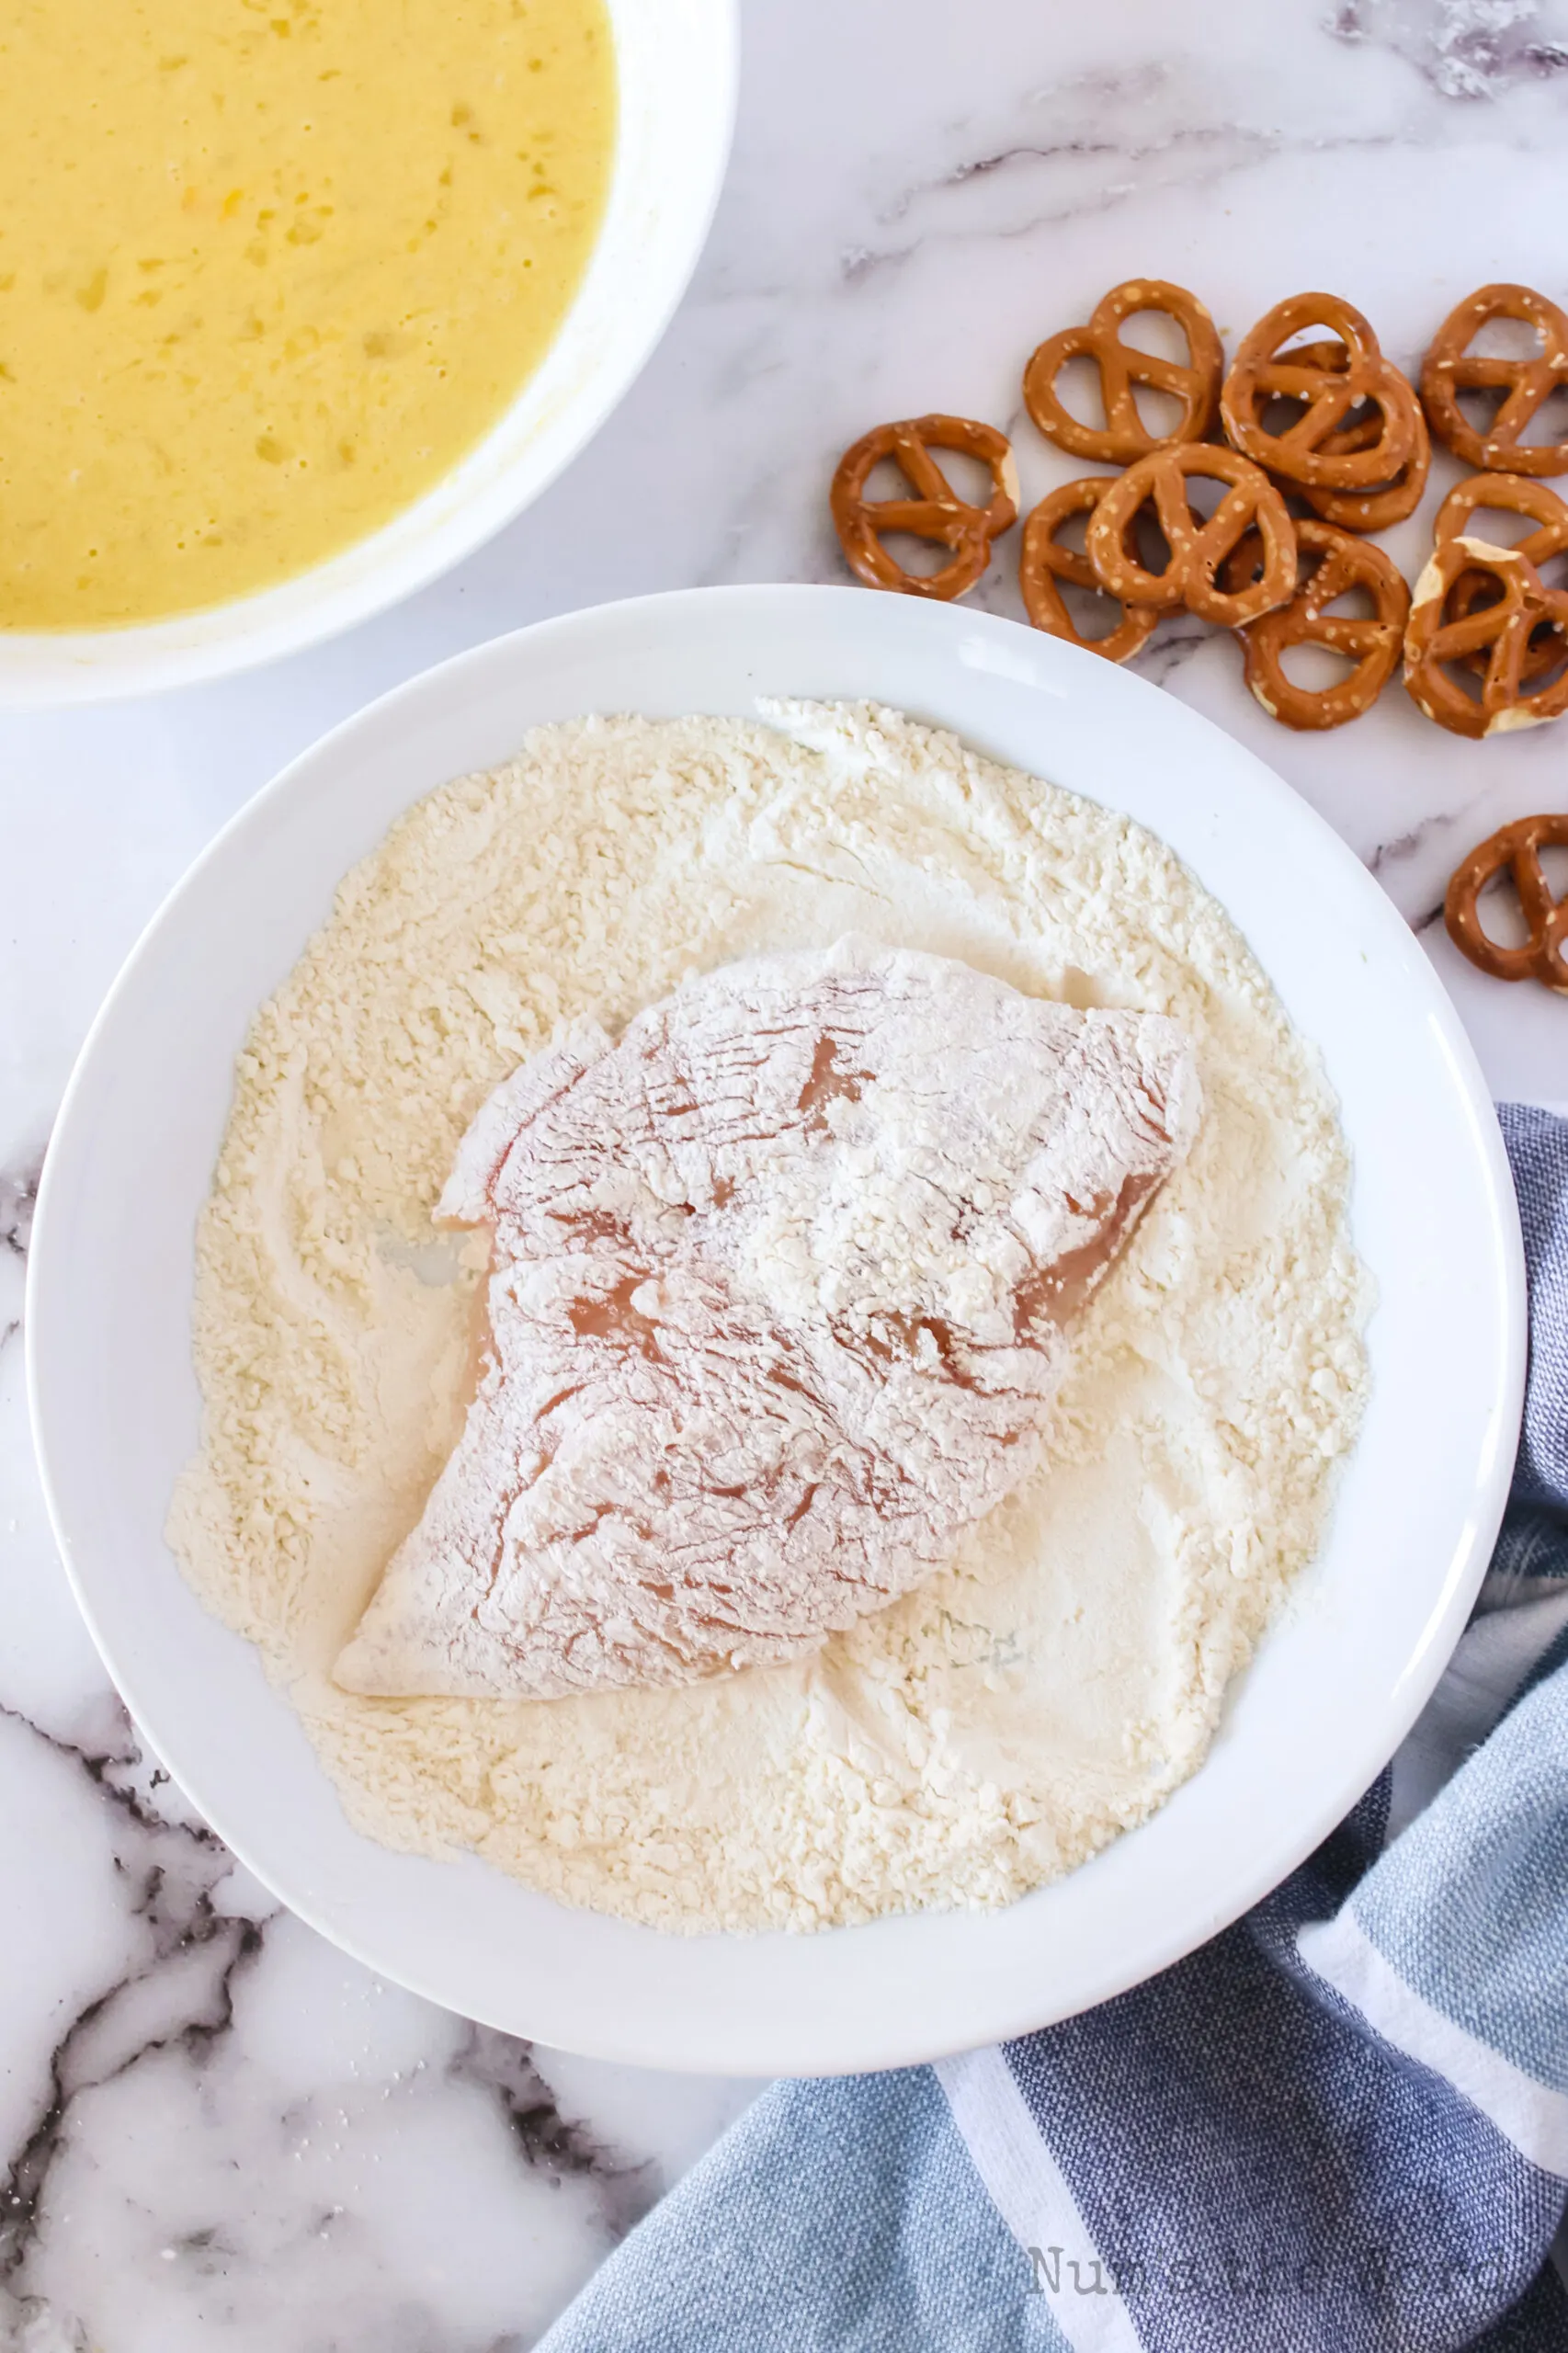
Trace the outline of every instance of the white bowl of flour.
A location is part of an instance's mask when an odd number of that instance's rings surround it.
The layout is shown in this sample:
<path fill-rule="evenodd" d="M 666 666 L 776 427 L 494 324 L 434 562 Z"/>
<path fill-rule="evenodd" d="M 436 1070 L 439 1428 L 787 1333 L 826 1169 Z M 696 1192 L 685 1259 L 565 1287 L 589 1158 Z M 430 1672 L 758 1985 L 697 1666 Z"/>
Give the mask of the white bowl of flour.
<path fill-rule="evenodd" d="M 1498 1520 L 1517 1432 L 1524 1325 L 1517 1217 L 1486 1092 L 1447 1001 L 1392 907 L 1337 839 L 1258 762 L 1182 706 L 1105 664 L 993 618 L 835 588 L 754 588 L 656 597 L 545 624 L 443 665 L 340 728 L 250 804 L 185 880 L 128 963 L 84 1051 L 50 1153 L 33 1246 L 28 1321 L 35 1424 L 58 1538 L 85 1612 L 138 1722 L 202 1813 L 281 1898 L 366 1963 L 473 2018 L 625 2062 L 763 2074 L 898 2064 L 1037 2026 L 1125 1988 L 1212 1934 L 1294 1866 L 1369 1782 L 1419 1709 L 1464 1618 Z M 1033 995 L 1176 1017 L 1196 1043 L 1206 1106 L 1200 1137 L 1084 1321 L 1043 1465 L 928 1582 L 802 1660 L 683 1688 L 531 1700 L 369 1699 L 339 1688 L 331 1667 L 455 1439 L 472 1378 L 477 1268 L 428 1219 L 459 1137 L 489 1090 L 574 1017 L 622 1022 L 696 970 L 855 934 L 960 959 Z"/>

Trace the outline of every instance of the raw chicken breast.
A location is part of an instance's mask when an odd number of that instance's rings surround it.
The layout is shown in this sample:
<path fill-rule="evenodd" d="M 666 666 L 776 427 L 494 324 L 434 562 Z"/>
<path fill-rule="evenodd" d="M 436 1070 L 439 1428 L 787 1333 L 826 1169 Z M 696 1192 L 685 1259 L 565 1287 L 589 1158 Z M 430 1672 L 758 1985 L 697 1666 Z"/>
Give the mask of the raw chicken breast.
<path fill-rule="evenodd" d="M 846 939 L 832 950 L 770 955 L 710 973 L 634 1018 L 619 1040 L 582 1024 L 496 1090 L 464 1140 L 437 1214 L 492 1229 L 491 1357 L 459 1443 L 335 1670 L 343 1688 L 372 1695 L 551 1696 L 628 1685 L 667 1685 L 797 1656 L 906 1591 L 950 1557 L 957 1539 L 1036 1466 L 1051 1401 L 1071 1360 L 1066 1329 L 1117 1257 L 1151 1196 L 1190 1148 L 1200 1094 L 1187 1037 L 1168 1018 L 1042 1003 L 955 961 Z"/>

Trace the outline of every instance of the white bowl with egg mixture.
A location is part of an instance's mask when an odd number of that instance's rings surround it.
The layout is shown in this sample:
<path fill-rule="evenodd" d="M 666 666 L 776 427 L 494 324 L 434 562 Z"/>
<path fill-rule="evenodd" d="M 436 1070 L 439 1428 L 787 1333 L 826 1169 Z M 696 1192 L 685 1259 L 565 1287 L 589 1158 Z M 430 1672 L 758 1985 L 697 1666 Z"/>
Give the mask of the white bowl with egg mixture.
<path fill-rule="evenodd" d="M 616 123 L 609 188 L 596 243 L 562 324 L 508 407 L 449 472 L 379 529 L 274 585 L 163 619 L 83 629 L 0 629 L 0 707 L 43 707 L 161 690 L 230 674 L 290 654 L 345 631 L 419 589 L 491 538 L 544 491 L 599 429 L 645 365 L 678 303 L 703 246 L 722 182 L 733 126 L 737 61 L 735 0 L 604 0 L 615 40 Z"/>
<path fill-rule="evenodd" d="M 47 1163 L 31 1257 L 28 1326 L 34 1420 L 57 1537 L 88 1620 L 139 1724 L 199 1809 L 279 1896 L 358 1959 L 434 1999 L 507 2030 L 624 2062 L 749 2074 L 823 2072 L 907 2063 L 1042 2025 L 1133 1984 L 1224 1926 L 1294 1866 L 1361 1794 L 1420 1709 L 1466 1616 L 1499 1518 L 1516 1443 L 1523 1367 L 1523 1272 L 1510 1183 L 1485 1088 L 1449 1003 L 1393 909 L 1337 837 L 1258 762 L 1185 707 L 1092 657 L 996 619 L 842 588 L 747 588 L 676 594 L 549 622 L 449 663 L 370 708 L 296 763 L 229 826 L 176 892 L 127 965 L 82 1055 Z M 353 1831 L 297 1717 L 247 1644 L 202 1611 L 164 1541 L 171 1490 L 197 1445 L 200 1406 L 190 1357 L 193 1237 L 229 1109 L 234 1058 L 252 1019 L 329 911 L 336 883 L 414 801 L 456 775 L 505 762 L 530 726 L 590 711 L 755 713 L 759 697 L 872 699 L 950 729 L 973 747 L 1131 817 L 1163 837 L 1239 926 L 1299 1031 L 1319 1049 L 1354 1159 L 1353 1240 L 1375 1286 L 1366 1414 L 1324 1541 L 1232 1694 L 1208 1760 L 1154 1814 L 1074 1872 L 996 1912 L 918 1913 L 814 1934 L 677 1936 L 551 1901 L 470 1856 L 445 1862 L 387 1850 Z"/>

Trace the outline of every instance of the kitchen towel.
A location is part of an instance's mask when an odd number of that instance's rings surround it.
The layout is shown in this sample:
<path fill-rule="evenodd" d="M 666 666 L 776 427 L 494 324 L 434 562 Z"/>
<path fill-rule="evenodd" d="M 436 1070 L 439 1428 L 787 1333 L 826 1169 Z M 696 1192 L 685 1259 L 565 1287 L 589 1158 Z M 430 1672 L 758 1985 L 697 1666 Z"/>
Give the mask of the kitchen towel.
<path fill-rule="evenodd" d="M 1179 1965 L 1094 2011 L 1000 2047 L 891 2075 L 773 2086 L 633 2233 L 543 2341 L 546 2353 L 1568 2353 L 1568 2287 L 1553 2250 L 1568 2198 L 1568 1120 L 1520 1106 L 1500 1111 L 1520 1203 L 1530 1279 L 1531 1364 L 1525 1423 L 1508 1513 L 1475 1613 L 1430 1704 L 1388 1770 L 1328 1841 L 1256 1910 Z"/>

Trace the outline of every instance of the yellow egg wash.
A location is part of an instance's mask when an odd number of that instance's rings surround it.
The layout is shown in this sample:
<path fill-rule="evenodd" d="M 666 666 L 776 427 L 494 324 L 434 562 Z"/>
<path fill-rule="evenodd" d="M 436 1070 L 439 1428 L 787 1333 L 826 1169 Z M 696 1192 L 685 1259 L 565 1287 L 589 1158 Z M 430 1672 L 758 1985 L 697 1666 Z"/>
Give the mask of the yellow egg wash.
<path fill-rule="evenodd" d="M 553 338 L 583 274 L 604 210 L 615 135 L 614 47 L 602 0 L 0 0 L 0 628 L 56 630 L 125 623 L 205 607 L 284 580 L 377 529 L 449 471 L 506 408 Z"/>

